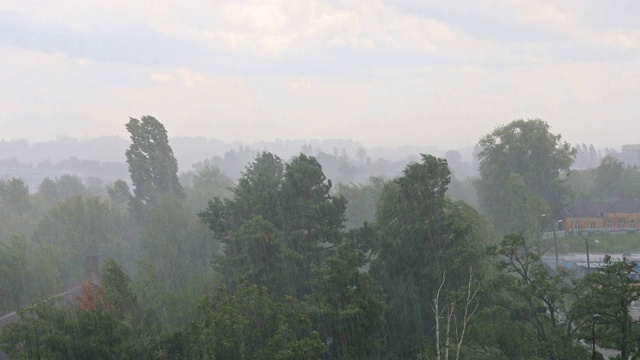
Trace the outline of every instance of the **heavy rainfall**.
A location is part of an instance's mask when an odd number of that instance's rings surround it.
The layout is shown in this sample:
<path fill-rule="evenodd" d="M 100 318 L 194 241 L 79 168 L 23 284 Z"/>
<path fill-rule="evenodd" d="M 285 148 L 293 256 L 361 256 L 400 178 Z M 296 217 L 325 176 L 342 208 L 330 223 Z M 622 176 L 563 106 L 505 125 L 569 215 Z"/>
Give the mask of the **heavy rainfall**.
<path fill-rule="evenodd" d="M 331 2 L 213 2 L 207 5 L 79 2 L 35 4 L 12 0 L 0 6 L 0 93 L 2 136 L 0 143 L 0 359 L 480 359 L 640 359 L 640 130 L 640 6 L 633 2 L 496 3 L 407 1 Z"/>

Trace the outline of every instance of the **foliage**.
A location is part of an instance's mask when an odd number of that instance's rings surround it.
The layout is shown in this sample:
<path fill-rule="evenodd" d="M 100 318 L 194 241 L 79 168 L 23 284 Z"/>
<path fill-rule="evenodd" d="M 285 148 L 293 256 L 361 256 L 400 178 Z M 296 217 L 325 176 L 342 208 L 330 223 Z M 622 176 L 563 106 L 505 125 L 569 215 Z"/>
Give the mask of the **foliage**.
<path fill-rule="evenodd" d="M 365 254 L 350 242 L 344 242 L 338 246 L 335 252 L 327 259 L 328 267 L 317 270 L 311 282 L 312 291 L 309 297 L 310 312 L 320 330 L 320 333 L 332 338 L 337 358 L 362 359 L 372 359 L 382 351 L 382 342 L 376 337 L 382 323 L 382 314 L 386 307 L 384 294 L 370 274 L 362 270 L 367 263 Z"/>
<path fill-rule="evenodd" d="M 338 196 L 343 196 L 347 202 L 345 214 L 346 218 L 345 228 L 349 229 L 354 229 L 360 227 L 366 222 L 374 222 L 379 198 L 386 182 L 384 178 L 376 176 L 371 176 L 366 184 L 337 184 L 335 188 L 335 194 Z"/>
<path fill-rule="evenodd" d="M 167 133 L 163 125 L 152 116 L 143 116 L 140 120 L 132 118 L 126 125 L 132 142 L 126 153 L 129 170 L 134 188 L 133 193 L 132 207 L 133 213 L 144 217 L 146 215 L 145 211 L 148 207 L 157 205 L 162 194 L 169 193 L 179 199 L 184 199 L 184 191 L 177 178 L 178 165 L 168 141 Z"/>
<path fill-rule="evenodd" d="M 227 293 L 225 289 L 219 290 L 216 295 L 206 297 L 202 302 L 194 321 L 181 331 L 175 333 L 172 340 L 161 342 L 153 352 L 160 358 L 202 358 L 231 359 L 283 359 L 320 358 L 326 347 L 318 338 L 318 334 L 309 330 L 311 323 L 300 303 L 286 296 L 282 301 L 273 301 L 266 290 L 255 285 L 244 284 L 237 287 L 235 292 Z"/>
<path fill-rule="evenodd" d="M 630 312 L 632 304 L 640 300 L 640 288 L 634 276 L 637 276 L 637 263 L 624 258 L 615 262 L 610 256 L 606 256 L 601 267 L 595 272 L 587 275 L 583 280 L 578 282 L 578 295 L 570 314 L 576 326 L 580 330 L 579 337 L 587 341 L 592 340 L 591 327 L 595 325 L 596 341 L 601 347 L 619 349 L 621 359 L 636 358 L 640 352 L 640 345 L 637 341 L 640 331 L 640 325 L 631 317 Z"/>
<path fill-rule="evenodd" d="M 602 159 L 599 166 L 593 170 L 593 179 L 594 185 L 591 190 L 595 199 L 608 200 L 620 197 L 636 197 L 640 196 L 640 172 L 638 168 L 634 166 L 626 166 L 623 162 L 608 155 Z"/>
<path fill-rule="evenodd" d="M 28 242 L 24 236 L 17 236 L 5 243 L 0 243 L 0 314 L 9 313 L 20 307 L 28 304 L 36 297 L 42 293 L 51 293 L 59 288 L 59 273 L 50 260 L 50 254 L 44 249 L 38 249 Z"/>
<path fill-rule="evenodd" d="M 185 284 L 189 275 L 204 268 L 210 267 L 210 260 L 216 246 L 208 234 L 206 227 L 198 222 L 193 212 L 184 205 L 182 201 L 167 193 L 159 197 L 157 205 L 150 210 L 142 241 L 142 251 L 157 267 L 163 280 L 167 280 L 174 288 L 178 289 Z"/>
<path fill-rule="evenodd" d="M 92 311 L 79 311 L 71 307 L 58 307 L 53 301 L 39 300 L 28 307 L 19 310 L 20 320 L 10 325 L 5 329 L 0 342 L 4 351 L 13 359 L 120 359 L 125 358 L 126 345 L 131 336 L 131 328 L 118 320 L 110 313 L 99 307 Z"/>
<path fill-rule="evenodd" d="M 539 211 L 548 206 L 553 219 L 563 218 L 565 205 L 569 197 L 569 190 L 560 175 L 568 171 L 576 152 L 569 144 L 561 140 L 561 136 L 552 134 L 547 123 L 538 119 L 533 120 L 517 120 L 498 128 L 481 138 L 480 145 L 482 149 L 478 155 L 480 162 L 479 170 L 481 177 L 477 184 L 481 206 L 498 230 L 505 232 L 520 232 L 527 224 L 527 219 L 540 215 Z M 530 208 L 530 204 L 512 196 L 519 194 L 523 187 L 528 194 L 527 197 L 534 199 L 533 204 L 545 202 L 546 206 L 536 205 Z M 517 212 L 513 213 L 514 205 L 521 204 L 526 207 Z M 529 213 L 524 223 L 520 223 L 522 212 Z M 515 191 L 505 193 L 505 189 L 519 189 Z"/>
<path fill-rule="evenodd" d="M 100 273 L 100 285 L 103 290 L 104 288 L 105 302 L 111 309 L 116 318 L 127 323 L 132 324 L 137 310 L 137 298 L 133 290 L 130 277 L 118 263 L 110 257 L 103 264 Z"/>
<path fill-rule="evenodd" d="M 493 290 L 484 295 L 486 307 L 479 312 L 477 322 L 470 328 L 470 341 L 478 345 L 494 347 L 509 358 L 518 359 L 542 358 L 559 359 L 573 359 L 583 357 L 584 349 L 574 342 L 574 334 L 571 323 L 564 315 L 568 310 L 567 298 L 572 291 L 566 273 L 562 271 L 555 273 L 548 269 L 541 259 L 543 252 L 535 245 L 527 242 L 522 234 L 510 234 L 505 236 L 499 245 L 490 248 L 490 253 L 497 257 L 496 267 L 500 272 L 488 279 L 486 286 Z"/>
<path fill-rule="evenodd" d="M 434 334 L 434 317 L 429 313 L 428 300 L 434 298 L 444 271 L 450 274 L 446 291 L 458 289 L 467 283 L 466 274 L 469 266 L 482 270 L 481 258 L 477 255 L 492 233 L 485 221 L 474 210 L 464 203 L 451 201 L 445 197 L 450 176 L 446 161 L 427 155 L 422 155 L 422 162 L 408 165 L 402 176 L 387 184 L 381 196 L 376 221 L 383 235 L 374 247 L 374 259 L 372 263 L 372 275 L 379 281 L 388 297 L 388 309 L 385 314 L 385 324 L 384 335 L 391 354 L 396 357 L 414 357 L 420 353 L 425 344 L 433 343 L 430 339 Z"/>
<path fill-rule="evenodd" d="M 0 180 L 0 239 L 10 240 L 13 236 L 28 235 L 32 230 L 37 220 L 37 216 L 34 212 L 33 203 L 28 187 L 22 179 L 13 178 L 8 181 Z"/>
<path fill-rule="evenodd" d="M 128 184 L 123 180 L 117 180 L 111 186 L 107 187 L 107 192 L 111 201 L 117 204 L 127 204 L 132 200 L 132 196 Z"/>
<path fill-rule="evenodd" d="M 282 240 L 282 236 L 276 228 L 268 222 L 258 216 L 247 221 L 237 230 L 232 233 L 233 241 L 230 241 L 224 249 L 224 256 L 217 257 L 215 265 L 225 277 L 227 284 L 232 284 L 237 279 L 245 279 L 251 283 L 268 288 L 277 298 L 292 292 L 287 281 L 288 277 L 285 266 L 287 255 Z"/>
<path fill-rule="evenodd" d="M 66 174 L 59 178 L 51 179 L 48 177 L 42 181 L 38 189 L 38 196 L 49 206 L 53 206 L 58 203 L 67 199 L 87 195 L 87 189 L 78 176 Z"/>
<path fill-rule="evenodd" d="M 261 153 L 247 168 L 234 190 L 235 198 L 224 200 L 213 198 L 206 210 L 199 215 L 209 226 L 220 241 L 225 244 L 224 250 L 226 259 L 220 262 L 223 273 L 256 281 L 262 285 L 266 281 L 277 296 L 287 294 L 301 299 L 307 291 L 307 282 L 312 278 L 312 267 L 321 265 L 328 249 L 340 240 L 344 222 L 345 198 L 330 196 L 331 182 L 327 181 L 317 160 L 302 154 L 283 165 L 280 159 L 270 153 Z M 272 286 L 276 279 L 282 286 Z M 233 277 L 227 277 L 227 281 L 233 281 Z"/>
<path fill-rule="evenodd" d="M 206 209 L 209 200 L 218 197 L 223 199 L 232 197 L 233 181 L 227 176 L 216 166 L 205 160 L 204 163 L 194 165 L 195 170 L 181 175 L 181 182 L 186 181 L 190 184 L 185 187 L 186 197 L 186 201 L 193 210 L 198 212 Z"/>
<path fill-rule="evenodd" d="M 69 287 L 73 286 L 80 282 L 85 273 L 85 256 L 89 254 L 97 254 L 104 257 L 120 254 L 118 247 L 122 246 L 124 223 L 122 215 L 106 203 L 97 198 L 82 199 L 80 196 L 62 201 L 48 212 L 44 219 L 37 226 L 33 234 L 33 239 L 38 246 L 50 246 L 50 256 L 57 261 L 61 276 Z"/>

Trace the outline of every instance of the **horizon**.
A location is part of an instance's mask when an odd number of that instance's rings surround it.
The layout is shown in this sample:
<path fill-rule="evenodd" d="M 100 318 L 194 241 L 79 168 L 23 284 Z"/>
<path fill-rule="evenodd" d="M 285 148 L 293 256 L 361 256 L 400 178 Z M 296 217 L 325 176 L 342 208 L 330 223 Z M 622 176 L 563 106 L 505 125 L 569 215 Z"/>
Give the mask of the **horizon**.
<path fill-rule="evenodd" d="M 0 9 L 0 85 L 0 124 L 6 137 L 43 141 L 61 136 L 89 138 L 105 135 L 127 136 L 124 125 L 129 118 L 150 114 L 162 122 L 171 136 L 203 136 L 230 142 L 257 142 L 281 138 L 304 139 L 350 138 L 368 147 L 427 146 L 454 148 L 474 146 L 480 137 L 513 120 L 539 118 L 548 122 L 552 131 L 570 143 L 588 143 L 601 148 L 638 143 L 640 83 L 640 3 L 583 1 L 519 3 L 505 1 L 489 5 L 465 0 L 447 3 L 404 0 L 361 3 L 352 1 L 241 3 L 229 2 L 184 6 L 165 0 L 153 4 L 100 2 L 31 3 L 9 0 Z"/>

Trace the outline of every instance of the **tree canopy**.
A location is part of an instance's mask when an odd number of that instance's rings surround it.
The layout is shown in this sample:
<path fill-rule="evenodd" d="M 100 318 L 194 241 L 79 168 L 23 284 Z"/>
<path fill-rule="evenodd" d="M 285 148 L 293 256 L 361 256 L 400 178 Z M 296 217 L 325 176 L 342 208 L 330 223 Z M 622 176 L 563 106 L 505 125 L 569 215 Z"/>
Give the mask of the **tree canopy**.
<path fill-rule="evenodd" d="M 562 141 L 561 136 L 550 132 L 548 123 L 539 119 L 532 120 L 517 120 L 505 125 L 482 137 L 479 144 L 482 150 L 478 153 L 480 177 L 477 188 L 482 208 L 497 228 L 504 232 L 518 232 L 526 230 L 527 218 L 538 217 L 548 208 L 552 219 L 562 218 L 570 193 L 561 175 L 567 173 L 577 151 L 567 143 Z M 514 195 L 526 190 L 531 201 L 525 203 L 510 196 L 508 190 L 515 185 L 521 188 L 513 192 Z M 535 203 L 540 204 L 529 209 L 517 209 L 521 205 L 530 207 Z M 523 219 L 522 211 L 531 214 Z M 520 176 L 515 179 L 514 174 Z"/>
<path fill-rule="evenodd" d="M 149 116 L 144 116 L 139 120 L 132 117 L 126 125 L 132 142 L 126 152 L 126 156 L 134 189 L 133 208 L 139 213 L 143 208 L 157 204 L 162 194 L 169 193 L 180 199 L 184 198 L 184 191 L 177 177 L 178 165 L 168 141 L 167 133 L 163 125 L 156 118 Z"/>

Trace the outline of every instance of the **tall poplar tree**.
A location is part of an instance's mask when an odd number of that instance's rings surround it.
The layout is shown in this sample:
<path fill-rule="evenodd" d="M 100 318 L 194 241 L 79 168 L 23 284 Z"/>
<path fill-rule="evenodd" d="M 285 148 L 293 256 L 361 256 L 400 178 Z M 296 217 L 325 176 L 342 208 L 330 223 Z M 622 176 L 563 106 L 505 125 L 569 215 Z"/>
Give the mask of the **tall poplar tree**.
<path fill-rule="evenodd" d="M 130 175 L 134 188 L 133 192 L 132 207 L 134 214 L 144 216 L 147 212 L 148 207 L 157 205 L 162 194 L 169 193 L 179 199 L 184 199 L 184 191 L 178 180 L 177 172 L 178 168 L 177 161 L 169 144 L 166 129 L 158 120 L 151 116 L 144 116 L 139 120 L 132 117 L 126 125 L 132 142 L 126 154 Z"/>

